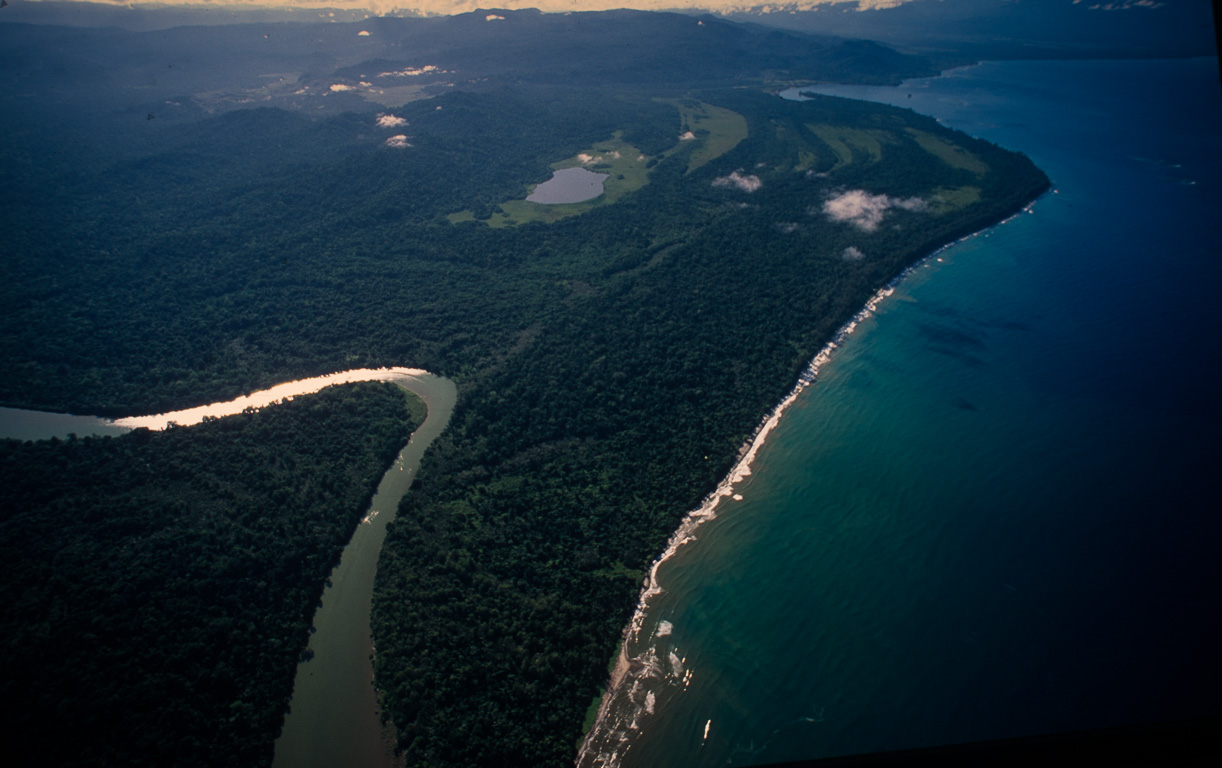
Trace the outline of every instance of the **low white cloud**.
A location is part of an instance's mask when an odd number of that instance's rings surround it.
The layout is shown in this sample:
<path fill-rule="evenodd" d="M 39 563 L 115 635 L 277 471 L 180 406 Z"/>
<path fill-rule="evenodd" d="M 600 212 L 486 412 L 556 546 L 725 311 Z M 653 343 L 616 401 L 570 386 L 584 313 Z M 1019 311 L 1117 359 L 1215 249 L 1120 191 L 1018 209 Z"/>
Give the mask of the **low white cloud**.
<path fill-rule="evenodd" d="M 486 15 L 485 20 L 488 21 L 501 20 L 505 20 L 505 17 L 497 14 L 493 14 L 489 13 L 491 14 Z"/>
<path fill-rule="evenodd" d="M 407 125 L 408 121 L 403 118 L 390 114 L 379 114 L 376 121 L 377 126 L 387 128 L 401 127 Z"/>
<path fill-rule="evenodd" d="M 402 148 L 409 147 L 412 145 L 407 141 L 408 137 L 406 135 L 400 134 L 389 137 L 385 142 L 385 146 L 395 148 Z"/>
<path fill-rule="evenodd" d="M 1119 2 L 1110 2 L 1103 4 L 1095 4 L 1088 7 L 1088 10 L 1102 10 L 1106 11 L 1127 10 L 1137 7 L 1153 9 L 1163 6 L 1164 2 L 1155 2 L 1155 0 L 1123 0 Z"/>
<path fill-rule="evenodd" d="M 358 32 L 358 36 L 360 36 L 365 37 L 370 36 L 370 32 L 366 30 L 362 30 Z"/>
<path fill-rule="evenodd" d="M 330 85 L 330 90 L 333 92 L 341 92 L 354 90 L 354 87 L 349 85 L 338 83 Z"/>
<path fill-rule="evenodd" d="M 689 130 L 679 136 L 678 139 L 680 141 L 685 141 L 694 140 L 696 137 L 692 131 Z"/>
<path fill-rule="evenodd" d="M 847 261 L 859 261 L 865 258 L 865 254 L 861 250 L 854 246 L 848 246 L 842 253 L 842 258 Z"/>
<path fill-rule="evenodd" d="M 401 70 L 380 72 L 376 77 L 416 77 L 428 74 L 444 74 L 449 72 L 440 68 L 435 65 L 426 65 L 420 68 L 408 67 Z"/>
<path fill-rule="evenodd" d="M 728 175 L 714 179 L 711 184 L 714 188 L 734 188 L 749 193 L 753 193 L 762 187 L 762 180 L 757 176 L 752 174 L 742 175 L 741 169 L 735 171 Z"/>
<path fill-rule="evenodd" d="M 922 198 L 894 198 L 885 194 L 875 195 L 863 190 L 858 189 L 840 193 L 828 199 L 823 203 L 822 212 L 833 221 L 851 223 L 864 231 L 871 232 L 876 230 L 890 209 L 895 208 L 911 211 L 926 210 L 927 204 Z"/>

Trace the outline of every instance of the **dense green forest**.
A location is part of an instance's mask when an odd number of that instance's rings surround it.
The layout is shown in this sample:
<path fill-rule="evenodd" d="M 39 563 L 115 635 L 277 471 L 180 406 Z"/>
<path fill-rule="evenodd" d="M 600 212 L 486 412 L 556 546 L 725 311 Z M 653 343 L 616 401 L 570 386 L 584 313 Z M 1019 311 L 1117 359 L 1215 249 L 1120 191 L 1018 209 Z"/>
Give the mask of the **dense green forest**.
<path fill-rule="evenodd" d="M 68 117 L 71 107 L 12 98 L 16 115 L 0 168 L 12 191 L 0 217 L 5 257 L 0 263 L 0 403 L 107 415 L 161 411 L 229 397 L 291 378 L 356 367 L 410 364 L 457 380 L 460 398 L 449 428 L 429 452 L 383 547 L 375 596 L 376 679 L 410 765 L 564 765 L 571 762 L 586 707 L 598 692 L 647 567 L 679 520 L 723 476 L 746 439 L 824 343 L 878 288 L 935 247 L 1013 214 L 1049 184 L 1026 158 L 949 130 L 910 111 L 828 97 L 786 102 L 768 88 L 819 65 L 791 40 L 746 39 L 737 46 L 736 72 L 711 87 L 690 73 L 719 49 L 691 44 L 685 79 L 645 75 L 622 50 L 601 79 L 562 78 L 563 64 L 464 81 L 393 109 L 394 128 L 377 124 L 390 111 L 339 91 L 344 108 L 261 108 L 158 118 L 152 107 L 108 112 L 92 128 Z M 638 149 L 648 183 L 568 219 L 494 227 L 494 214 L 549 177 L 552 164 L 610 144 Z M 288 693 L 274 685 L 263 710 L 233 709 L 232 751 L 198 756 L 202 763 L 265 762 L 264 736 Z M 100 499 L 152 492 L 140 473 L 106 471 L 104 440 L 11 450 L 79 451 L 73 461 L 111 483 Z M 282 643 L 276 664 L 292 667 L 307 617 L 298 605 L 291 632 L 244 626 L 252 642 Z M 296 530 L 278 527 L 241 552 L 252 558 L 285 545 Z M 110 700 L 107 684 L 79 683 L 69 696 L 84 708 Z M 38 657 L 26 675 L 70 675 L 51 657 Z M 216 684 L 215 699 L 248 703 L 243 689 Z M 858 46 L 861 69 L 894 60 Z M 206 666 L 201 661 L 164 678 L 176 686 Z M 425 64 L 385 48 L 386 67 Z M 189 741 L 199 733 L 168 719 L 163 727 Z M 314 542 L 320 564 L 330 565 L 332 543 Z M 320 576 L 312 571 L 297 586 L 315 596 Z M 174 430 L 159 439 L 193 442 L 195 430 Z M 336 406 L 354 431 L 364 415 Z M 166 753 L 134 746 L 151 763 Z M 273 450 L 252 465 L 277 467 Z M 330 491 L 366 495 L 368 485 Z"/>
<path fill-rule="evenodd" d="M 561 765 L 570 759 L 585 708 L 606 680 L 606 665 L 639 592 L 644 571 L 684 513 L 695 507 L 731 465 L 741 445 L 827 339 L 880 285 L 933 247 L 1015 211 L 1047 183 L 1026 161 L 899 111 L 827 98 L 799 104 L 743 91 L 702 97 L 747 116 L 751 136 L 707 170 L 685 175 L 682 157 L 662 161 L 636 200 L 587 214 L 581 224 L 556 223 L 549 235 L 571 226 L 589 241 L 604 232 L 579 283 L 569 281 L 564 321 L 542 325 L 525 353 L 471 379 L 445 435 L 423 463 L 421 488 L 406 498 L 383 551 L 374 613 L 379 673 L 410 763 L 451 765 Z M 943 212 L 901 210 L 875 230 L 828 222 L 817 210 L 826 193 L 859 186 L 905 199 L 941 189 L 979 188 L 981 201 Z M 740 169 L 752 169 L 762 183 L 754 193 L 712 186 L 712 181 Z M 806 123 L 833 126 L 822 141 Z M 851 247 L 864 257 L 845 258 Z"/>
<path fill-rule="evenodd" d="M 401 389 L 388 383 L 335 387 L 262 410 L 160 432 L 140 430 L 118 437 L 0 443 L 0 482 L 6 500 L 0 513 L 0 552 L 6 565 L 5 607 L 1 615 L 0 694 L 6 702 L 2 742 L 8 755 L 37 753 L 41 765 L 268 765 L 323 585 L 368 506 L 378 482 L 413 428 Z"/>

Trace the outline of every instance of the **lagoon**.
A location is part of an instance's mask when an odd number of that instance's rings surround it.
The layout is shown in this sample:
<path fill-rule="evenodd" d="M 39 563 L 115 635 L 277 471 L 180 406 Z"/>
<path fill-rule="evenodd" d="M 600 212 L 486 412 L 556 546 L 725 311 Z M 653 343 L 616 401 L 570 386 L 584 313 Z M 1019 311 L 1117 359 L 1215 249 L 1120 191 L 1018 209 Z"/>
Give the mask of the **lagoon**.
<path fill-rule="evenodd" d="M 593 199 L 604 193 L 603 184 L 610 174 L 596 173 L 580 167 L 575 167 L 557 170 L 551 179 L 537 186 L 533 192 L 526 198 L 527 201 L 543 204 L 577 203 Z"/>

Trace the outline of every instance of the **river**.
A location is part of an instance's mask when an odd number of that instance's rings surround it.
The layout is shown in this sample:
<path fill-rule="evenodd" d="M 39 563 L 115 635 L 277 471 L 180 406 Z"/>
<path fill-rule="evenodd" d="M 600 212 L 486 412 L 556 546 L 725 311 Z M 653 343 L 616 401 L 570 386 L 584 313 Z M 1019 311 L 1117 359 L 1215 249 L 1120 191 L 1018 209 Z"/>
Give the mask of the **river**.
<path fill-rule="evenodd" d="M 447 425 L 456 400 L 456 388 L 450 380 L 430 375 L 416 375 L 395 381 L 424 399 L 429 412 L 380 484 L 367 515 L 354 534 L 332 574 L 315 617 L 309 647 L 314 657 L 299 664 L 289 714 L 275 746 L 274 768 L 367 768 L 390 764 L 394 743 L 389 734 L 384 738 L 373 678 L 370 620 L 371 602 L 377 562 L 387 527 L 414 478 L 423 452 Z"/>
<path fill-rule="evenodd" d="M 315 613 L 309 647 L 313 658 L 299 663 L 289 713 L 275 747 L 274 768 L 331 768 L 388 766 L 392 761 L 393 742 L 384 738 L 377 699 L 372 683 L 370 609 L 377 562 L 388 525 L 413 481 L 423 453 L 447 425 L 458 395 L 453 381 L 416 369 L 396 368 L 355 370 L 286 383 L 238 399 L 177 412 L 111 420 L 94 417 L 0 408 L 0 436 L 24 440 L 87 435 L 112 436 L 138 427 L 161 430 L 171 423 L 189 427 L 207 417 L 220 417 L 318 391 L 326 386 L 359 381 L 390 381 L 422 398 L 428 412 L 381 480 L 366 515 L 345 548 L 323 594 L 321 607 Z"/>

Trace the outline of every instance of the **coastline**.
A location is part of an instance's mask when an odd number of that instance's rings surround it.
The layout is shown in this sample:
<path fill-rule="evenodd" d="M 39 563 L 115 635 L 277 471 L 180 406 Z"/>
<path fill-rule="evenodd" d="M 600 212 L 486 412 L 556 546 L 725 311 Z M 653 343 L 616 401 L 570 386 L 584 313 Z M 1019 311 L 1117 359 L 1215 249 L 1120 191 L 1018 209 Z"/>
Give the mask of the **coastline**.
<path fill-rule="evenodd" d="M 608 684 L 602 696 L 594 723 L 584 736 L 574 763 L 578 766 L 617 766 L 620 751 L 590 755 L 598 736 L 605 735 L 610 742 L 617 726 L 626 723 L 625 717 L 612 723 L 612 706 L 623 692 L 631 700 L 637 691 L 638 673 L 642 678 L 658 674 L 656 655 L 650 647 L 638 657 L 629 657 L 628 645 L 638 640 L 652 599 L 664 593 L 658 575 L 660 566 L 674 556 L 683 545 L 696 540 L 696 532 L 704 523 L 717 518 L 717 508 L 724 498 L 743 499 L 735 490 L 735 486 L 750 476 L 756 456 L 786 411 L 808 387 L 815 383 L 820 369 L 863 321 L 874 315 L 882 302 L 894 293 L 899 284 L 914 272 L 951 247 L 985 234 L 1013 220 L 1023 213 L 1032 213 L 1034 205 L 1046 195 L 1056 191 L 1050 182 L 1037 195 L 996 221 L 935 248 L 906 267 L 873 294 L 851 318 L 839 328 L 800 373 L 792 389 L 765 415 L 748 440 L 740 447 L 735 464 L 698 506 L 685 515 L 661 554 L 651 564 L 633 615 L 625 627 Z M 653 694 L 648 694 L 645 702 L 636 710 L 627 726 L 628 730 L 636 730 L 641 713 L 653 714 Z M 604 734 L 610 724 L 612 731 Z M 622 744 L 626 739 L 615 740 Z"/>

